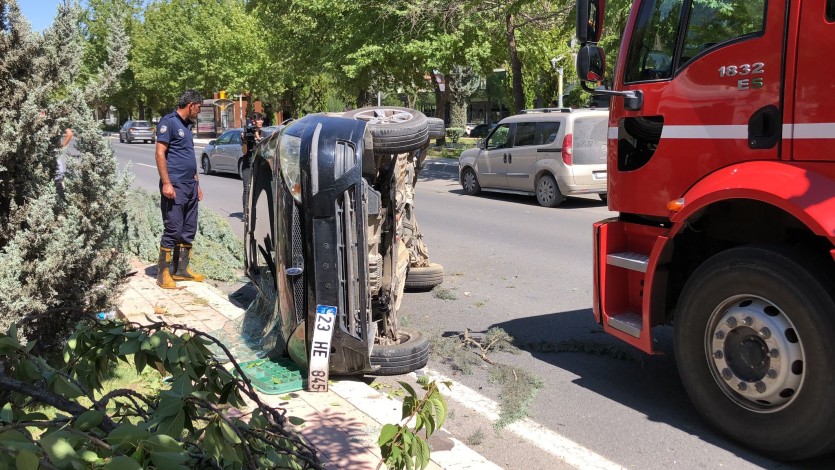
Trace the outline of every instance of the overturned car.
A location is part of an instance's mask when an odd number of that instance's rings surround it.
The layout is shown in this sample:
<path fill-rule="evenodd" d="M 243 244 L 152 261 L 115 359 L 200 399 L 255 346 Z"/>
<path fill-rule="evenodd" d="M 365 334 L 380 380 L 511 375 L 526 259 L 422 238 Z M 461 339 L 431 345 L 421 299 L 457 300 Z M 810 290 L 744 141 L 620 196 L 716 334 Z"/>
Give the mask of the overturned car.
<path fill-rule="evenodd" d="M 397 314 L 405 288 L 430 288 L 443 282 L 443 267 L 429 261 L 428 253 L 416 221 L 414 209 L 414 186 L 430 139 L 443 137 L 444 122 L 407 108 L 371 107 L 338 114 L 314 114 L 292 122 L 257 144 L 252 164 L 252 182 L 245 223 L 245 269 L 263 297 L 271 298 L 271 320 L 264 330 L 275 336 L 274 354 L 287 353 L 296 363 L 309 369 L 309 388 L 316 390 L 327 373 L 392 375 L 406 373 L 424 366 L 428 359 L 428 339 L 419 333 L 400 328 Z"/>

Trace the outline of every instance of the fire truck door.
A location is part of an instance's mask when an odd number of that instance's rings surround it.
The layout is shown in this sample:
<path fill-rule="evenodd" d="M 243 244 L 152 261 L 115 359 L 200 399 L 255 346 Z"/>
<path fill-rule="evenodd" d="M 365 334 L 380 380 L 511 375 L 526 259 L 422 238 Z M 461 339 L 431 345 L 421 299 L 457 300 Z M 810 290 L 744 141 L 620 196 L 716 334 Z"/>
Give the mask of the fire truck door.
<path fill-rule="evenodd" d="M 624 100 L 613 100 L 612 115 L 623 117 L 609 126 L 618 125 L 618 139 L 616 143 L 617 172 L 609 173 L 609 184 L 621 187 L 617 200 L 611 200 L 614 211 L 626 206 L 630 211 L 661 216 L 667 215 L 666 203 L 681 196 L 695 181 L 713 170 L 744 160 L 779 159 L 779 140 L 781 132 L 781 89 L 786 18 L 784 2 L 757 0 L 732 0 L 724 2 L 687 2 L 683 0 L 647 0 L 637 4 L 638 11 L 627 30 L 628 46 L 620 60 L 616 80 L 622 90 L 642 90 L 644 100 L 639 109 L 621 111 Z"/>
<path fill-rule="evenodd" d="M 825 55 L 832 50 L 830 46 L 835 35 L 835 0 L 799 3 L 798 42 L 795 51 L 796 74 L 792 77 L 790 68 L 787 73 L 787 103 L 789 107 L 786 114 L 784 138 L 789 140 L 784 142 L 784 149 L 792 149 L 791 158 L 798 160 L 816 160 L 831 161 L 835 160 L 835 147 L 832 140 L 835 136 L 835 101 L 832 78 L 835 73 L 835 62 Z"/>

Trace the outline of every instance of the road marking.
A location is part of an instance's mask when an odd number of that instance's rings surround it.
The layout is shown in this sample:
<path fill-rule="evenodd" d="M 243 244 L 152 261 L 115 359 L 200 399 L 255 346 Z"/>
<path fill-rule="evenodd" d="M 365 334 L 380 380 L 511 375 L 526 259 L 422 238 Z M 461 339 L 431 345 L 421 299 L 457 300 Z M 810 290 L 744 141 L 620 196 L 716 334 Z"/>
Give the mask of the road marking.
<path fill-rule="evenodd" d="M 527 418 L 508 425 L 506 429 L 523 438 L 543 450 L 555 456 L 573 467 L 582 469 L 625 470 L 625 468 L 539 424 Z M 422 373 L 438 383 L 443 395 L 454 400 L 494 422 L 498 420 L 500 415 L 500 407 L 498 403 L 478 393 L 470 388 L 439 373 L 428 369 L 422 369 Z M 442 382 L 451 382 L 452 388 L 447 388 Z M 410 375 L 416 376 L 416 372 Z"/>
<path fill-rule="evenodd" d="M 133 164 L 146 167 L 157 169 L 156 165 L 150 165 L 141 163 L 133 162 Z"/>

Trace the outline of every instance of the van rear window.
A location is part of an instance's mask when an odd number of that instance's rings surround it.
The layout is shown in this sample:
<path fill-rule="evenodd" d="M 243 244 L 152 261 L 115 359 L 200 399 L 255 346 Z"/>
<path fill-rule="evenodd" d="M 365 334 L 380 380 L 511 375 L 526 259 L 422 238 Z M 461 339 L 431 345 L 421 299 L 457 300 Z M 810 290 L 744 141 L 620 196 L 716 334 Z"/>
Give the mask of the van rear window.
<path fill-rule="evenodd" d="M 608 120 L 606 116 L 600 117 L 590 117 L 577 119 L 574 124 L 573 137 L 573 150 L 574 164 L 597 164 L 606 163 Z"/>

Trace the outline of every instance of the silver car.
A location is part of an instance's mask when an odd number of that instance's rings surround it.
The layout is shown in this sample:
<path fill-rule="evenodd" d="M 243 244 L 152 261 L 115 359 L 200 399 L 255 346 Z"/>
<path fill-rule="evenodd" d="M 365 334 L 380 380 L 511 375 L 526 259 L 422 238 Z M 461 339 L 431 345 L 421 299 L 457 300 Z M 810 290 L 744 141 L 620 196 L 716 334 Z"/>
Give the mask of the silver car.
<path fill-rule="evenodd" d="M 155 143 L 155 133 L 153 128 L 149 121 L 141 120 L 127 120 L 119 131 L 119 138 L 121 143 L 132 143 L 135 141 L 140 140 L 146 142 Z"/>
<path fill-rule="evenodd" d="M 204 174 L 210 174 L 216 172 L 233 173 L 242 178 L 243 153 L 241 137 L 242 133 L 242 129 L 238 128 L 228 130 L 215 140 L 210 141 L 203 151 L 201 157 L 201 166 Z"/>

